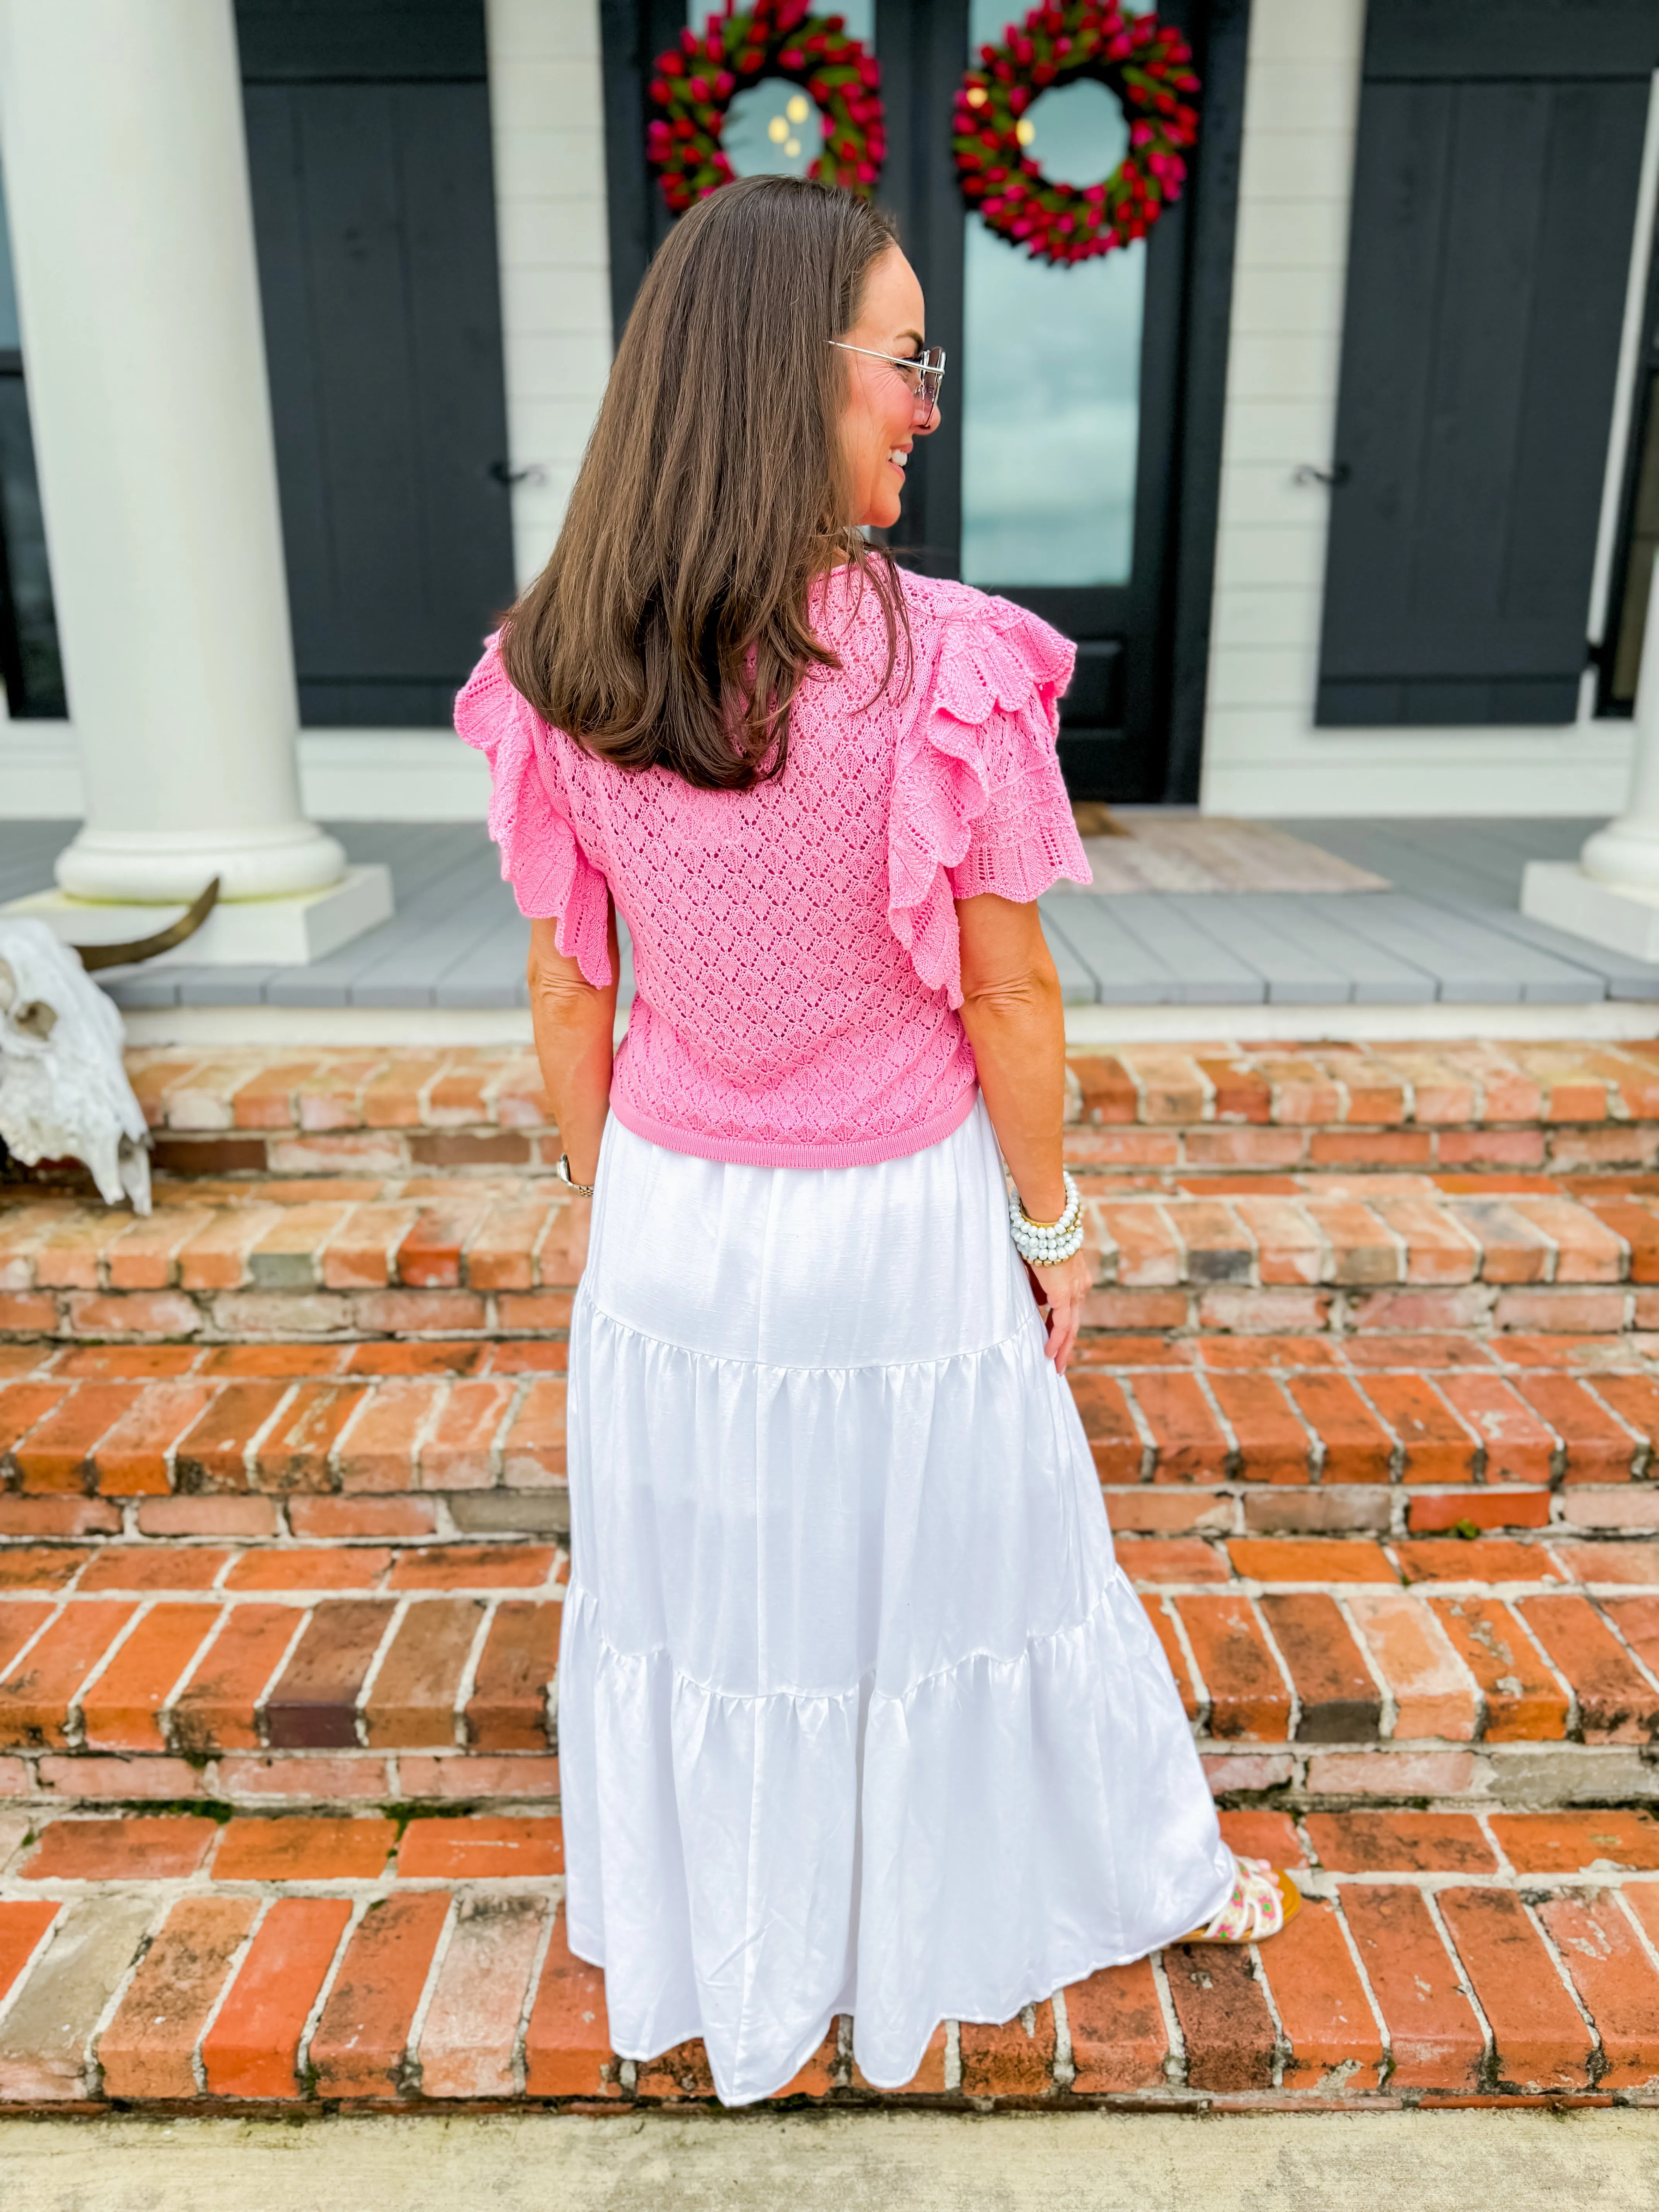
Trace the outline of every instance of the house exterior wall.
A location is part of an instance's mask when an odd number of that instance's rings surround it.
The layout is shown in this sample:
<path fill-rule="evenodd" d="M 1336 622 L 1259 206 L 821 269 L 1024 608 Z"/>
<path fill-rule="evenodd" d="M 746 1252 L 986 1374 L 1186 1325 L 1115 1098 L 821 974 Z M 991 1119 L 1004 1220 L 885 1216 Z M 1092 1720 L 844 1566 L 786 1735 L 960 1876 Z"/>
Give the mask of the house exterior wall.
<path fill-rule="evenodd" d="M 1334 441 L 1365 0 L 1253 0 L 1201 793 L 1204 811 L 1249 816 L 1615 812 L 1626 797 L 1632 729 L 1629 721 L 1586 720 L 1564 728 L 1320 729 L 1313 726 L 1329 495 L 1322 485 L 1291 481 L 1298 467 L 1329 468 Z"/>

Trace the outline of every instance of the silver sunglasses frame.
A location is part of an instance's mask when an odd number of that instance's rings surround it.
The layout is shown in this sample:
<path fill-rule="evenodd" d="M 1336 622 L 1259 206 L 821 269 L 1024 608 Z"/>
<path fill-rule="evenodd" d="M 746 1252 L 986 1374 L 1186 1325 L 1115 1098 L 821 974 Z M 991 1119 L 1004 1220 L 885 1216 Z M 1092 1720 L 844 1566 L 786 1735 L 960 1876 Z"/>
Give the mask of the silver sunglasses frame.
<path fill-rule="evenodd" d="M 926 394 L 929 416 L 938 404 L 946 363 L 944 347 L 927 348 L 920 356 L 892 356 L 868 349 L 860 348 L 842 341 L 828 341 L 834 347 L 902 368 L 921 369 L 921 374 L 915 396 L 918 404 Z M 937 364 L 927 358 L 937 355 Z"/>

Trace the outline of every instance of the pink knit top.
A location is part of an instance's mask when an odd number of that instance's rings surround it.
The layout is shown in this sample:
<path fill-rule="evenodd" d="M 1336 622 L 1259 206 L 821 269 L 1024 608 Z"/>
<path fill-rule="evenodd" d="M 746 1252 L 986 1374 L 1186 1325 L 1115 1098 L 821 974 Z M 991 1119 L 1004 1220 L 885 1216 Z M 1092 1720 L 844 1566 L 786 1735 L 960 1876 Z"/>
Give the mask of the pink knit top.
<path fill-rule="evenodd" d="M 923 1148 L 953 1132 L 973 1107 L 976 1070 L 957 1011 L 962 1002 L 956 899 L 988 892 L 1029 902 L 1060 877 L 1091 880 L 1056 761 L 1056 702 L 1073 671 L 1073 647 L 1026 610 L 963 586 L 904 575 L 915 663 L 907 686 L 904 659 L 884 694 L 885 632 L 875 594 L 840 570 L 816 588 L 813 625 L 843 666 L 811 672 L 795 696 L 786 773 L 745 793 L 704 792 L 663 769 L 622 772 L 545 723 L 508 683 L 493 638 L 456 703 L 457 732 L 489 757 L 494 784 L 489 824 L 524 915 L 557 918 L 556 945 L 595 986 L 610 982 L 607 896 L 613 897 L 632 939 L 637 991 L 613 1075 L 611 1109 L 635 1133 L 684 1153 L 757 1165 L 823 1166 L 872 1163 Z"/>

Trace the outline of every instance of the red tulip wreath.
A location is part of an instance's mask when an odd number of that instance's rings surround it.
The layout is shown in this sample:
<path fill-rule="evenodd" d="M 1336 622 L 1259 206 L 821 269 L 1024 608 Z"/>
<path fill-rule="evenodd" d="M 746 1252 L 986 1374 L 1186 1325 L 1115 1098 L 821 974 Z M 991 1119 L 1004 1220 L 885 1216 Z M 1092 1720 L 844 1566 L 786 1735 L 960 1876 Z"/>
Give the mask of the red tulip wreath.
<path fill-rule="evenodd" d="M 808 173 L 817 179 L 867 195 L 875 184 L 885 152 L 884 108 L 878 93 L 880 66 L 859 40 L 846 34 L 842 16 L 811 13 L 806 0 L 757 0 L 754 8 L 735 14 L 728 0 L 725 14 L 711 18 L 703 33 L 683 30 L 678 47 L 659 55 L 648 88 L 647 161 L 659 179 L 667 205 L 678 214 L 735 176 L 721 143 L 726 110 L 741 85 L 778 76 L 800 84 L 819 108 L 824 121 L 823 149 Z"/>
<path fill-rule="evenodd" d="M 1035 6 L 1020 26 L 1008 25 L 1001 46 L 985 46 L 956 94 L 952 141 L 962 192 L 991 229 L 1037 258 L 1064 264 L 1097 256 L 1145 235 L 1167 205 L 1179 198 L 1187 169 L 1181 154 L 1197 140 L 1198 117 L 1193 101 L 1200 88 L 1185 37 L 1152 15 L 1125 15 L 1117 0 L 1070 0 L 1070 4 Z M 1050 179 L 1024 149 L 1021 120 L 1041 91 L 1083 76 L 1103 82 L 1121 100 L 1129 121 L 1129 151 L 1105 181 L 1081 187 Z"/>

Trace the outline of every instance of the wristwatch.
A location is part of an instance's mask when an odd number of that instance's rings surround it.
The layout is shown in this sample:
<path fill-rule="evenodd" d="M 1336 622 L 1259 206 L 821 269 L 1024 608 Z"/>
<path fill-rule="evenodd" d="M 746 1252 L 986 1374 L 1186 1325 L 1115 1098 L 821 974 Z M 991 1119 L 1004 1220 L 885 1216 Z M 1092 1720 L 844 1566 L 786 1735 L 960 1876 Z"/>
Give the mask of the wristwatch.
<path fill-rule="evenodd" d="M 569 1168 L 568 1153 L 562 1153 L 556 1164 L 555 1173 L 575 1194 L 591 1196 L 593 1193 L 594 1186 L 581 1184 L 574 1181 Z"/>

